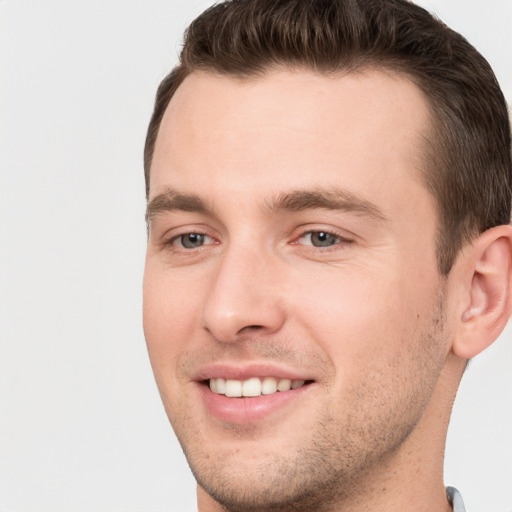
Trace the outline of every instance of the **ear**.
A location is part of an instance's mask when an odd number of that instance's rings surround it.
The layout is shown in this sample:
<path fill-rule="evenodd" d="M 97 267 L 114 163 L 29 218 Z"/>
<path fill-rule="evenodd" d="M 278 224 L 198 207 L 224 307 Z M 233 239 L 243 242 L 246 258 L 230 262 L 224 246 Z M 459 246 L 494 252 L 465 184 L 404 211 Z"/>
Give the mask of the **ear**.
<path fill-rule="evenodd" d="M 462 311 L 458 325 L 457 334 L 453 339 L 452 351 L 461 358 L 469 359 L 475 356 L 491 345 L 503 330 L 512 312 L 511 294 L 512 250 L 511 252 L 512 227 L 508 225 L 502 225 L 488 230 L 480 235 L 468 251 L 464 251 L 464 299 L 461 307 Z"/>

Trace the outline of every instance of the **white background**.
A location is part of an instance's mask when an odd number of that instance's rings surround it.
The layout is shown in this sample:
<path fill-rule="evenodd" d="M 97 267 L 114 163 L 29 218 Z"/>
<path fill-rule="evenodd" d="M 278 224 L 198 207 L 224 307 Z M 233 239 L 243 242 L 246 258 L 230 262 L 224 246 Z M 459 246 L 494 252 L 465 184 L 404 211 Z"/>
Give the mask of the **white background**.
<path fill-rule="evenodd" d="M 210 3 L 196 0 L 0 0 L 0 142 L 1 146 L 0 223 L 1 232 L 0 459 L 0 512 L 182 512 L 195 510 L 195 486 L 179 446 L 168 425 L 152 377 L 141 329 L 141 288 L 145 243 L 142 152 L 145 133 L 157 84 L 175 62 L 183 28 Z M 459 488 L 472 511 L 512 512 L 512 332 L 510 328 L 491 349 L 475 360 L 463 380 L 449 435 L 445 481 Z M 509 101 L 512 96 L 512 0 L 435 0 L 423 2 L 464 35 L 492 62 Z"/>

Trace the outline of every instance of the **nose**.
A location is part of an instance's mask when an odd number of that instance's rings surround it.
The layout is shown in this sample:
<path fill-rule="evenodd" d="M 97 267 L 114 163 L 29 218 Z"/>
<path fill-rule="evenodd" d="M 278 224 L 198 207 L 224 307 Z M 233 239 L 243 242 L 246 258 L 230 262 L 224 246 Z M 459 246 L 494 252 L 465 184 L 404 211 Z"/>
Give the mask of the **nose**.
<path fill-rule="evenodd" d="M 273 334 L 281 329 L 285 321 L 286 314 L 282 291 L 280 274 L 277 267 L 279 266 L 275 256 L 256 251 L 238 250 L 232 247 L 219 257 L 210 289 L 205 302 L 203 312 L 203 327 L 218 341 L 229 343 L 254 335 L 259 336 Z"/>

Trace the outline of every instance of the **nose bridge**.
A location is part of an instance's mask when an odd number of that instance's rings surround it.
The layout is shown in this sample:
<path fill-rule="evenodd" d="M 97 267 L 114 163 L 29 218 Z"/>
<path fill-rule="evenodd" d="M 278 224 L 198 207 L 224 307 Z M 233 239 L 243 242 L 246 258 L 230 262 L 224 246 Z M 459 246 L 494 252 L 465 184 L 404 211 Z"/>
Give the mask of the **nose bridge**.
<path fill-rule="evenodd" d="M 270 251 L 266 251 L 256 245 L 253 238 L 252 244 L 230 244 L 219 256 L 211 286 L 204 305 L 203 316 L 204 328 L 212 334 L 218 341 L 229 342 L 238 340 L 241 335 L 249 330 L 255 334 L 269 334 L 278 330 L 284 321 L 284 311 L 279 291 L 278 281 L 275 277 L 278 260 Z"/>

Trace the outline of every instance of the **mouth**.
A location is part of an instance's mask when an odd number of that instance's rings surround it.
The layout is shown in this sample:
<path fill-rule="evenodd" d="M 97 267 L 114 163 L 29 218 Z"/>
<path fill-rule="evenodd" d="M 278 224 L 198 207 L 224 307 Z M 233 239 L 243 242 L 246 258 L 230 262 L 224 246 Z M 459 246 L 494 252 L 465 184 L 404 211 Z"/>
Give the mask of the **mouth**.
<path fill-rule="evenodd" d="M 244 380 L 240 380 L 225 378 L 211 378 L 205 382 L 213 393 L 232 398 L 254 398 L 263 395 L 271 395 L 301 388 L 314 382 L 309 380 L 279 378 L 267 376 L 269 377 L 251 377 Z"/>
<path fill-rule="evenodd" d="M 282 418 L 286 415 L 295 414 L 303 409 L 298 405 L 314 390 L 316 381 L 305 379 L 300 379 L 298 375 L 272 375 L 271 370 L 267 372 L 259 370 L 252 372 L 248 369 L 236 370 L 232 368 L 227 371 L 217 368 L 207 372 L 211 375 L 203 375 L 203 379 L 197 380 L 198 390 L 209 417 L 220 420 L 223 425 L 240 425 L 257 424 L 264 420 Z"/>

